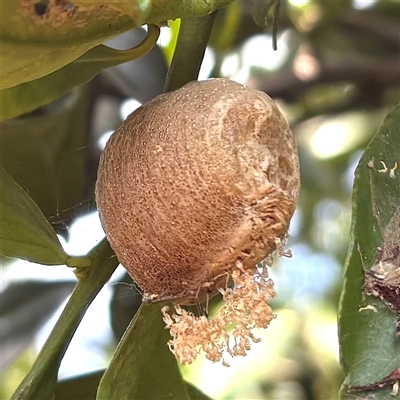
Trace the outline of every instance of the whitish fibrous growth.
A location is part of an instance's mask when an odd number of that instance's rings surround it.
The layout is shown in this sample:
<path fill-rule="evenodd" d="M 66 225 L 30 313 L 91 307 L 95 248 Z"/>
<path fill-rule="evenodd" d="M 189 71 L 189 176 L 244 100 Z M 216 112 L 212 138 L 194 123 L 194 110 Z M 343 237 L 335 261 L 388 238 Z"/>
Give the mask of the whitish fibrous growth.
<path fill-rule="evenodd" d="M 183 309 L 179 305 L 175 305 L 176 314 L 171 317 L 168 313 L 170 307 L 166 306 L 162 310 L 165 322 L 173 338 L 168 344 L 171 350 L 179 361 L 184 364 L 193 362 L 201 350 L 205 352 L 207 358 L 214 362 L 222 361 L 225 366 L 229 366 L 222 356 L 225 351 L 233 357 L 238 355 L 245 356 L 251 345 L 251 341 L 256 342 L 260 341 L 253 335 L 252 330 L 256 328 L 267 328 L 271 320 L 275 317 L 268 303 L 275 295 L 272 281 L 268 277 L 266 268 L 259 274 L 254 275 L 249 271 L 243 269 L 240 264 L 232 271 L 233 289 L 220 289 L 226 304 L 210 319 L 205 316 L 196 317 L 191 313 Z M 230 333 L 227 328 L 233 329 Z"/>
<path fill-rule="evenodd" d="M 299 192 L 299 167 L 295 141 L 287 123 L 275 104 L 266 94 L 225 79 L 214 79 L 206 81 L 189 83 L 180 89 L 157 97 L 132 113 L 110 139 L 101 158 L 96 189 L 97 204 L 107 237 L 118 258 L 144 292 L 144 302 L 170 300 L 177 304 L 192 304 L 203 301 L 222 290 L 227 305 L 209 322 L 204 316 L 197 319 L 178 306 L 175 316 L 169 317 L 164 309 L 164 315 L 173 336 L 171 348 L 181 361 L 189 362 L 196 353 L 195 346 L 188 344 L 188 353 L 181 349 L 197 335 L 183 330 L 181 320 L 192 321 L 192 329 L 199 331 L 201 324 L 208 324 L 209 331 L 200 343 L 210 359 L 217 360 L 223 347 L 232 354 L 244 354 L 253 338 L 250 331 L 254 326 L 267 326 L 273 315 L 267 303 L 273 292 L 254 278 L 256 264 L 273 252 L 285 237 Z M 225 324 L 234 324 L 233 336 L 238 340 L 237 346 L 227 346 Z M 227 289 L 227 285 L 234 281 L 234 290 Z M 249 296 L 255 300 L 248 306 Z"/>

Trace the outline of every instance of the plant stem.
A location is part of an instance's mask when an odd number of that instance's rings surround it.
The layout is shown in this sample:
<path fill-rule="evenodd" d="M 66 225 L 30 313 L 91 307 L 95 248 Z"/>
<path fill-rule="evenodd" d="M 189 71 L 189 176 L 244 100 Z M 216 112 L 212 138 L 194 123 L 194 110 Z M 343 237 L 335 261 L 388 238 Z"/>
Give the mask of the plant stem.
<path fill-rule="evenodd" d="M 80 279 L 65 308 L 31 369 L 19 386 L 11 398 L 11 400 L 23 399 L 26 400 L 45 400 L 53 398 L 59 366 L 69 344 L 76 330 L 88 307 L 101 289 L 111 276 L 118 264 L 118 261 L 105 238 L 96 248 L 91 251 L 89 255 L 92 260 L 92 264 L 90 268 L 86 268 L 87 273 Z"/>
<path fill-rule="evenodd" d="M 211 32 L 215 18 L 216 12 L 204 17 L 190 17 L 182 19 L 177 42 L 175 50 L 164 88 L 165 92 L 176 90 L 191 81 L 197 79 L 200 68 Z"/>
<path fill-rule="evenodd" d="M 66 262 L 66 265 L 71 268 L 81 268 L 90 267 L 92 262 L 90 257 L 88 256 L 69 256 Z"/>

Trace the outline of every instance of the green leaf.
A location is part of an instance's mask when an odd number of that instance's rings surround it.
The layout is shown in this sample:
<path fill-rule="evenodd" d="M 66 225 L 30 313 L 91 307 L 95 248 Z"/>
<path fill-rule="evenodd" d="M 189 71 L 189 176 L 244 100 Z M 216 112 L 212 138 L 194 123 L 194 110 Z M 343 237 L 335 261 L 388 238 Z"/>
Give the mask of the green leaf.
<path fill-rule="evenodd" d="M 92 43 L 74 47 L 68 49 L 61 47 L 58 48 L 46 47 L 42 49 L 25 43 L 19 44 L 2 40 L 1 44 L 2 46 L 1 52 L 5 67 L 1 69 L 1 82 L 0 89 L 3 90 L 37 79 L 41 78 L 61 68 L 75 60 L 84 54 L 93 47 L 97 45 Z M 16 60 L 13 62 L 10 60 Z"/>
<path fill-rule="evenodd" d="M 363 399 L 370 398 L 370 390 L 348 392 L 349 386 L 364 386 L 378 383 L 400 366 L 400 340 L 395 337 L 397 316 L 381 298 L 366 295 L 364 285 L 367 276 L 371 276 L 371 268 L 374 272 L 383 265 L 378 263 L 389 247 L 393 254 L 399 250 L 400 236 L 400 171 L 396 167 L 400 162 L 400 105 L 397 105 L 387 116 L 383 124 L 368 146 L 361 159 L 356 171 L 353 196 L 353 209 L 351 241 L 346 264 L 345 278 L 340 305 L 339 320 L 339 336 L 342 362 L 346 377 L 341 389 L 341 398 L 346 399 L 358 398 Z M 374 399 L 390 399 L 391 384 L 373 391 Z M 399 259 L 385 263 L 387 267 L 400 271 Z M 400 288 L 399 281 L 396 288 Z"/>
<path fill-rule="evenodd" d="M 148 53 L 155 45 L 159 35 L 159 28 L 154 26 L 149 26 L 149 31 L 147 37 L 137 46 L 129 50 L 115 50 L 103 45 L 98 46 L 92 49 L 71 63 L 60 69 L 50 74 L 38 79 L 10 88 L 0 91 L 1 106 L 0 109 L 0 120 L 12 118 L 35 109 L 56 99 L 76 86 L 87 82 L 104 69 L 141 57 Z"/>
<path fill-rule="evenodd" d="M 185 0 L 134 0 L 126 2 L 117 1 L 97 2 L 88 2 L 84 0 L 76 0 L 72 2 L 64 2 L 41 0 L 34 2 L 30 0 L 1 0 L 1 44 L 2 67 L 0 71 L 0 89 L 4 90 L 25 83 L 42 78 L 64 67 L 80 57 L 93 48 L 123 32 L 146 23 L 152 23 L 159 24 L 168 20 L 186 17 L 198 17 L 208 15 L 217 9 L 227 5 L 234 0 L 189 1 Z"/>
<path fill-rule="evenodd" d="M 75 90 L 41 110 L 40 115 L 30 114 L 16 120 L 8 120 L 0 124 L 2 153 L 1 158 L 2 165 L 7 171 L 32 198 L 50 221 L 59 222 L 59 212 L 62 212 L 62 222 L 57 225 L 64 227 L 72 217 L 82 212 L 82 204 L 87 210 L 90 206 L 84 189 L 85 181 L 85 167 L 89 150 L 88 119 L 88 106 L 86 90 Z"/>
<path fill-rule="evenodd" d="M 29 372 L 25 377 L 13 395 L 11 400 L 54 400 L 59 366 L 67 348 L 77 328 L 87 309 L 100 290 L 109 279 L 118 265 L 118 261 L 108 243 L 105 239 L 88 254 L 93 264 L 89 267 L 83 269 L 79 275 L 80 279 L 63 312 Z"/>
<path fill-rule="evenodd" d="M 2 67 L 0 71 L 1 90 L 8 88 L 43 77 L 61 68 L 81 56 L 92 48 L 125 31 L 134 27 L 141 26 L 150 9 L 151 2 L 147 0 L 140 0 L 125 2 L 116 1 L 100 2 L 88 2 L 84 0 L 76 0 L 72 2 L 58 2 L 45 0 L 34 2 L 27 0 L 1 0 L 1 7 L 2 16 L 1 23 Z"/>
<path fill-rule="evenodd" d="M 62 247 L 54 230 L 34 201 L 28 195 L 11 177 L 1 166 L 0 172 L 0 253 L 5 256 L 10 257 L 15 257 L 43 264 L 56 265 L 65 264 L 68 258 Z"/>
<path fill-rule="evenodd" d="M 85 400 L 95 400 L 98 387 L 101 380 L 105 372 L 104 369 L 85 374 L 72 377 L 58 382 L 55 392 L 55 400 L 70 400 L 74 399 Z M 192 384 L 187 382 L 185 382 L 189 394 L 190 400 L 211 400 L 211 398 L 207 396 Z"/>
<path fill-rule="evenodd" d="M 123 399 L 158 400 L 169 399 L 190 400 L 186 387 L 183 381 L 174 356 L 169 350 L 167 344 L 169 334 L 162 319 L 161 306 L 155 304 L 151 305 L 143 305 L 127 329 L 114 354 L 113 358 L 100 383 L 97 399 L 119 400 Z"/>

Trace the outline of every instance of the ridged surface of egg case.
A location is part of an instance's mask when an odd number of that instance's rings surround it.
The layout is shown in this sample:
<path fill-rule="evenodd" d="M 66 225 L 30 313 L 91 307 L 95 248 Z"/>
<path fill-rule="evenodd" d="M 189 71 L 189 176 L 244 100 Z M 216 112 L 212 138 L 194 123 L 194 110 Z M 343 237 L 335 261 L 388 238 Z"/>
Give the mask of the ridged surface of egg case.
<path fill-rule="evenodd" d="M 300 180 L 297 150 L 292 132 L 276 105 L 266 94 L 246 87 L 226 79 L 212 79 L 206 81 L 192 82 L 176 91 L 158 96 L 132 113 L 111 137 L 100 160 L 96 193 L 97 204 L 107 237 L 119 260 L 142 289 L 146 301 L 170 299 L 177 303 L 191 304 L 217 292 L 218 287 L 226 286 L 230 279 L 229 272 L 239 260 L 246 268 L 252 268 L 274 250 L 278 241 L 285 238 L 299 192 Z"/>

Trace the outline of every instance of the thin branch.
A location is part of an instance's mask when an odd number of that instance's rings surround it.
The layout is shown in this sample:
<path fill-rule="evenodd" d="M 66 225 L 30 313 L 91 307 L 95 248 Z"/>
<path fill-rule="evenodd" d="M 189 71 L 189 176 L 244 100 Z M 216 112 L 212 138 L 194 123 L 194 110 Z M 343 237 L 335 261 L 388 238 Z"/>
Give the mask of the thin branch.
<path fill-rule="evenodd" d="M 177 43 L 174 54 L 165 84 L 164 91 L 171 91 L 179 88 L 189 82 L 197 79 L 198 75 L 207 45 L 213 25 L 216 13 L 215 12 L 205 17 L 190 17 L 182 19 Z"/>

